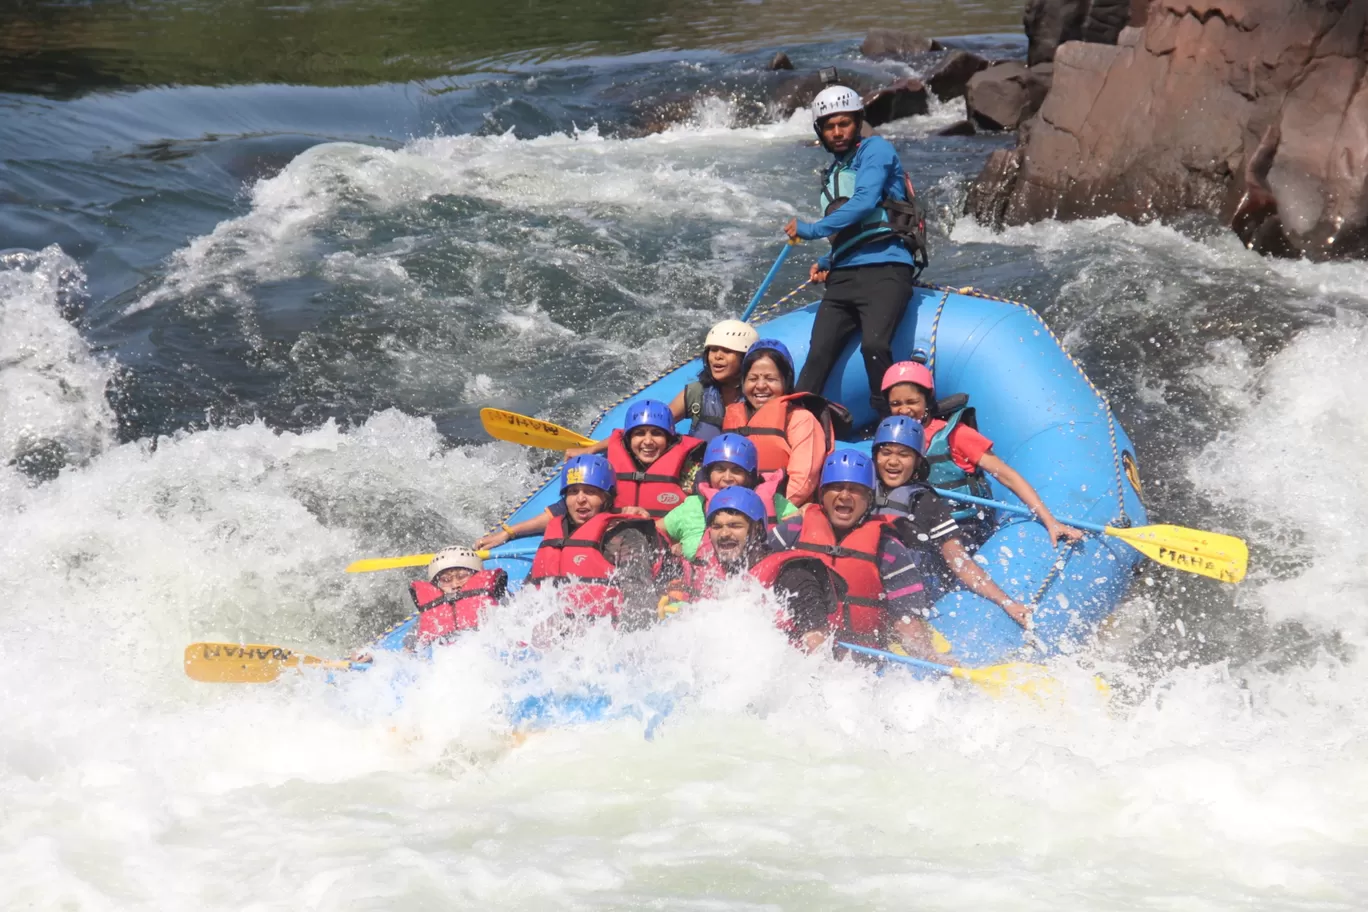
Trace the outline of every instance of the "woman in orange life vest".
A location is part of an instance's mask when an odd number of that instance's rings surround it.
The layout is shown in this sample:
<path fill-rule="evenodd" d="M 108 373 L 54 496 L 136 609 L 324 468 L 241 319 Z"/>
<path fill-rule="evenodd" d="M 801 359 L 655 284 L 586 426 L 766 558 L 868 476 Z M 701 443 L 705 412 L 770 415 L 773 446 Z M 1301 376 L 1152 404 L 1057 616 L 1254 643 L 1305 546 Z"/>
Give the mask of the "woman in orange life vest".
<path fill-rule="evenodd" d="M 567 449 L 567 458 L 606 452 L 607 458 L 616 473 L 615 509 L 621 513 L 654 518 L 662 518 L 685 499 L 685 487 L 696 468 L 703 444 L 694 438 L 676 435 L 670 409 L 660 401 L 644 399 L 632 403 L 627 409 L 623 427 L 591 447 Z M 492 548 L 514 538 L 544 533 L 553 520 L 564 515 L 562 504 L 558 502 L 533 518 L 484 536 L 474 544 L 477 549 Z"/>
<path fill-rule="evenodd" d="M 826 624 L 799 631 L 804 648 L 816 649 L 833 630 L 838 638 L 881 648 L 897 640 L 909 655 L 945 663 L 953 660 L 934 651 L 929 620 L 935 613 L 926 597 L 923 555 L 905 548 L 886 519 L 872 515 L 877 482 L 872 461 L 858 450 L 839 449 L 824 461 L 818 502 L 806 505 L 800 514 L 778 524 L 770 533 L 770 546 L 778 552 L 756 567 L 757 576 L 771 564 L 813 555 L 842 579 L 846 585 L 837 610 L 826 618 Z"/>
<path fill-rule="evenodd" d="M 1008 596 L 974 560 L 959 537 L 959 526 L 952 513 L 952 505 L 925 483 L 928 466 L 923 456 L 925 431 L 920 422 L 908 416 L 891 416 L 879 424 L 871 447 L 879 483 L 875 500 L 875 514 L 890 517 L 903 543 L 909 548 L 922 550 L 930 556 L 929 568 L 936 572 L 927 578 L 929 597 L 932 601 L 942 592 L 958 583 L 996 604 L 1021 625 L 1027 626 L 1031 609 Z"/>
<path fill-rule="evenodd" d="M 721 433 L 726 407 L 741 398 L 741 359 L 758 337 L 756 330 L 747 323 L 737 320 L 725 320 L 714 325 L 706 336 L 702 355 L 704 364 L 696 380 L 685 387 L 670 403 L 670 410 L 676 422 L 685 418 L 692 419 L 688 435 L 706 443 Z"/>
<path fill-rule="evenodd" d="M 418 580 L 410 583 L 410 592 L 419 614 L 419 621 L 411 647 L 419 648 L 435 643 L 448 641 L 464 631 L 477 629 L 483 615 L 503 598 L 507 589 L 507 574 L 501 569 L 485 570 L 479 554 L 468 548 L 454 546 L 442 550 L 435 554 L 427 569 L 427 581 Z"/>
<path fill-rule="evenodd" d="M 775 339 L 759 339 L 751 348 L 743 361 L 743 399 L 728 407 L 723 429 L 746 436 L 757 447 L 760 472 L 784 469 L 788 475 L 785 496 L 796 506 L 807 504 L 814 495 L 823 460 L 835 443 L 831 416 L 834 406 L 815 394 L 793 393 L 794 367 L 792 358 L 785 344 Z"/>
<path fill-rule="evenodd" d="M 543 645 L 548 639 L 574 631 L 579 624 L 605 616 L 619 626 L 631 629 L 645 626 L 655 619 L 659 592 L 656 580 L 662 576 L 666 549 L 651 520 L 614 512 L 615 472 L 605 457 L 596 454 L 571 458 L 563 467 L 560 491 L 565 514 L 553 517 L 535 555 L 527 583 L 534 588 L 557 583 L 564 610 L 538 627 L 533 645 Z"/>
<path fill-rule="evenodd" d="M 977 431 L 972 409 L 962 405 L 939 415 L 934 393 L 934 377 L 926 365 L 916 361 L 897 362 L 886 372 L 882 382 L 892 415 L 912 417 L 924 423 L 926 440 L 925 454 L 929 467 L 928 483 L 936 487 L 955 490 L 976 496 L 991 497 L 991 489 L 982 475 L 986 472 L 1010 490 L 1036 515 L 1055 544 L 1062 538 L 1074 541 L 1082 538 L 1082 532 L 1055 519 L 1031 484 L 992 451 L 993 442 Z M 993 524 L 982 509 L 964 505 L 955 509 L 954 516 L 974 547 L 983 543 L 993 531 Z"/>

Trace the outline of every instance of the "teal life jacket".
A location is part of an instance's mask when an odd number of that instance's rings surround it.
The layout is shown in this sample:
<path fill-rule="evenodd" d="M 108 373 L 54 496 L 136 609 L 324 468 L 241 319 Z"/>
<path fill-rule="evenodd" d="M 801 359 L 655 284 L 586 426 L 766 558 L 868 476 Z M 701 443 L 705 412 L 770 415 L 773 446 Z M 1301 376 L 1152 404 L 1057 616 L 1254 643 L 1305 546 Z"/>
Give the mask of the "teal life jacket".
<path fill-rule="evenodd" d="M 873 507 L 875 515 L 907 516 L 911 512 L 921 494 L 929 489 L 926 483 L 916 481 L 887 490 L 881 482 L 876 491 Z"/>
<path fill-rule="evenodd" d="M 972 407 L 962 406 L 940 416 L 947 424 L 934 434 L 926 445 L 925 457 L 929 466 L 928 482 L 931 486 L 963 493 L 982 498 L 991 498 L 992 491 L 987 479 L 981 470 L 966 472 L 955 463 L 950 453 L 949 435 L 961 423 L 976 430 L 975 412 Z M 985 515 L 985 521 L 991 523 L 994 516 L 990 508 L 969 504 L 960 504 L 951 514 L 959 523 L 977 519 L 981 510 Z"/>
<path fill-rule="evenodd" d="M 925 239 L 925 218 L 918 203 L 912 182 L 904 170 L 903 180 L 906 201 L 890 196 L 885 197 L 874 210 L 858 223 L 835 233 L 828 238 L 832 246 L 831 262 L 834 266 L 840 257 L 866 243 L 889 238 L 902 242 L 912 255 L 919 273 L 928 263 Z M 858 171 L 847 161 L 837 158 L 823 173 L 819 206 L 825 217 L 846 203 L 855 192 Z M 849 162 L 855 158 L 853 152 L 848 154 Z"/>

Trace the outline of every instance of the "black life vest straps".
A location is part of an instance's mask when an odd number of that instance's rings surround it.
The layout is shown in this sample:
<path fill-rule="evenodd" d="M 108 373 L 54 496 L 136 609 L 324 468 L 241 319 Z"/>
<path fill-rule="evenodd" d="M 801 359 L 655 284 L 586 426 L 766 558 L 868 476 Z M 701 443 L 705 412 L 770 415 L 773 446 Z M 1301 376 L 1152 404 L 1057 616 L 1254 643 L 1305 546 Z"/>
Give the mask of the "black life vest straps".
<path fill-rule="evenodd" d="M 792 547 L 796 550 L 802 550 L 827 555 L 835 559 L 846 558 L 864 560 L 877 564 L 879 559 L 877 555 L 851 549 L 838 545 L 827 546 L 799 541 Z"/>

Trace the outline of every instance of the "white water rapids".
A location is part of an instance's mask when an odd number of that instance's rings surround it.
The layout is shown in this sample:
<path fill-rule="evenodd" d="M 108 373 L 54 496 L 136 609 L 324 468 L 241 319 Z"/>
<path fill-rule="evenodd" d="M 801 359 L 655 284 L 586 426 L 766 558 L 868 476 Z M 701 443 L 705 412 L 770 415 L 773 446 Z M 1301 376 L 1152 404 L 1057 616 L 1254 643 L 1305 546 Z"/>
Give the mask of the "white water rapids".
<path fill-rule="evenodd" d="M 509 672 L 491 655 L 550 607 L 521 601 L 490 628 L 440 653 L 394 708 L 384 668 L 330 687 L 304 678 L 248 688 L 195 685 L 180 672 L 181 649 L 197 639 L 279 643 L 327 655 L 345 654 L 374 623 L 365 612 L 402 612 L 403 575 L 343 576 L 341 567 L 375 551 L 385 517 L 429 517 L 441 533 L 472 540 L 538 480 L 521 449 L 496 443 L 447 449 L 431 420 L 388 409 L 355 428 L 280 432 L 260 422 L 118 444 L 103 393 L 115 365 L 83 345 L 60 311 L 77 265 L 54 248 L 0 271 L 0 437 L 7 457 L 25 436 L 63 442 L 76 463 L 44 484 L 0 466 L 0 909 L 158 910 L 523 909 L 1351 910 L 1368 903 L 1368 579 L 1364 445 L 1368 438 L 1368 267 L 1267 263 L 1232 243 L 1105 221 L 989 233 L 969 223 L 955 226 L 945 250 L 994 245 L 996 263 L 1030 255 L 1065 275 L 1056 317 L 1071 346 L 1085 346 L 1107 333 L 1107 322 L 1191 315 L 1182 377 L 1134 363 L 1134 381 L 1147 430 L 1182 426 L 1173 403 L 1196 394 L 1221 417 L 1186 436 L 1146 477 L 1199 490 L 1213 515 L 1152 518 L 1196 525 L 1240 516 L 1255 548 L 1251 575 L 1221 614 L 1188 600 L 1186 579 L 1138 589 L 1090 660 L 1128 690 L 1109 712 L 1086 698 L 1047 708 L 797 655 L 770 626 L 755 593 L 744 590 L 643 635 L 592 637 L 547 671 L 566 686 L 595 680 L 627 702 L 648 692 L 678 694 L 677 707 L 647 741 L 639 719 L 556 729 L 514 744 L 500 716 Z M 511 344 L 590 344 L 621 355 L 637 383 L 666 365 L 714 318 L 740 259 L 768 256 L 753 226 L 787 219 L 807 177 L 767 175 L 806 156 L 797 125 L 742 131 L 705 123 L 643 140 L 460 138 L 417 140 L 398 152 L 321 145 L 255 187 L 247 214 L 188 244 L 138 309 L 213 286 L 224 301 L 250 308 L 252 284 L 299 274 L 319 227 L 458 191 L 536 212 L 564 212 L 586 231 L 614 219 L 703 220 L 720 240 L 701 268 L 680 254 L 655 279 L 700 268 L 715 295 L 639 334 L 564 328 L 528 300 L 507 299 L 488 315 Z M 403 272 L 401 238 L 361 256 L 332 254 L 325 265 L 400 308 L 465 314 L 474 302 L 444 298 Z M 1316 315 L 1268 352 L 1203 308 L 1209 276 Z M 1263 630 L 1294 623 L 1312 645 L 1289 657 L 1267 644 L 1238 658 L 1132 667 L 1139 637 L 1158 637 L 1171 657 L 1239 622 Z M 520 381 L 498 374 L 497 352 L 478 348 L 443 380 L 445 393 L 476 405 Z M 559 256 L 566 271 L 620 281 L 613 262 L 584 261 L 552 235 L 506 257 Z M 561 389 L 550 398 L 568 423 L 613 400 L 606 392 Z M 1167 284 L 1134 283 L 1156 262 L 1174 264 Z M 434 382 L 395 356 L 395 383 Z"/>

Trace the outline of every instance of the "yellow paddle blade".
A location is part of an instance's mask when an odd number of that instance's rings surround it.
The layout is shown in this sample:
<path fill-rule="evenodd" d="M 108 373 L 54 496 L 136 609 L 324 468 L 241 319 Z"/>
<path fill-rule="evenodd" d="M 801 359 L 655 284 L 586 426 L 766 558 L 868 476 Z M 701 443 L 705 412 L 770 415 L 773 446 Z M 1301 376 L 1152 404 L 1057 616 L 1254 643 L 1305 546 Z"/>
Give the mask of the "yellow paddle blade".
<path fill-rule="evenodd" d="M 1181 570 L 1230 583 L 1239 583 L 1247 572 L 1248 550 L 1244 541 L 1234 536 L 1170 525 L 1153 525 L 1134 528 L 1105 527 L 1106 534 L 1120 538 L 1157 562 Z"/>
<path fill-rule="evenodd" d="M 334 669 L 350 669 L 350 662 L 329 660 L 297 653 L 285 648 L 271 645 L 220 643 L 193 643 L 186 647 L 184 655 L 185 672 L 194 680 L 207 683 L 263 683 L 276 680 L 284 668 L 304 666 Z"/>
<path fill-rule="evenodd" d="M 481 421 L 486 432 L 495 439 L 546 449 L 563 451 L 573 447 L 592 446 L 596 441 L 556 424 L 510 412 L 486 407 L 481 412 Z"/>
<path fill-rule="evenodd" d="M 1020 693 L 1042 701 L 1060 701 L 1065 693 L 1064 683 L 1054 677 L 1045 666 L 1026 663 L 1010 663 L 980 668 L 951 667 L 950 673 L 953 677 L 971 681 L 993 697 L 1000 697 L 1014 693 Z M 1094 685 L 1104 699 L 1110 698 L 1110 687 L 1101 678 L 1093 676 Z"/>
<path fill-rule="evenodd" d="M 344 570 L 349 573 L 361 573 L 427 565 L 436 555 L 432 553 L 386 558 L 374 558 L 357 560 L 347 566 Z M 491 552 L 487 550 L 480 550 L 475 553 L 482 559 L 487 559 L 491 556 Z"/>

